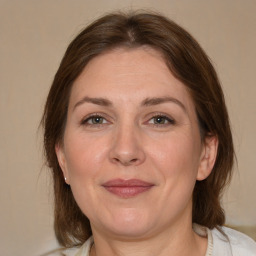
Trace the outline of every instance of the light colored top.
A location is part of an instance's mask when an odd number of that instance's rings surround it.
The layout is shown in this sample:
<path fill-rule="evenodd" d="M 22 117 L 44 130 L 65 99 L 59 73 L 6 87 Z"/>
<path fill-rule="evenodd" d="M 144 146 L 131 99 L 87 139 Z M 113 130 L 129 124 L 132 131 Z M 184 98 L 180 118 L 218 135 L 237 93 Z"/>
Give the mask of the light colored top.
<path fill-rule="evenodd" d="M 226 238 L 219 230 L 215 229 L 211 230 L 207 228 L 194 224 L 193 228 L 196 233 L 201 236 L 208 237 L 208 243 L 207 250 L 205 256 L 256 256 L 256 242 L 252 239 L 244 234 L 229 228 L 223 227 L 220 229 L 226 234 Z M 93 239 L 91 236 L 82 246 L 79 250 L 74 256 L 89 256 L 90 249 L 93 243 Z"/>

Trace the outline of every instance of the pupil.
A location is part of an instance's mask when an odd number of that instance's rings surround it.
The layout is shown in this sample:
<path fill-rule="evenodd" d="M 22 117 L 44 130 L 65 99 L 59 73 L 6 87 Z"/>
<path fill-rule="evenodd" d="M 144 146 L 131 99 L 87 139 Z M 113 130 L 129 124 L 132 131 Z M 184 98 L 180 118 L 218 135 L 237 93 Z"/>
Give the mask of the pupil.
<path fill-rule="evenodd" d="M 155 123 L 159 124 L 163 124 L 165 120 L 164 119 L 163 117 L 158 117 L 155 119 Z"/>
<path fill-rule="evenodd" d="M 100 117 L 94 117 L 92 121 L 93 121 L 94 124 L 97 124 L 102 123 L 102 118 Z"/>

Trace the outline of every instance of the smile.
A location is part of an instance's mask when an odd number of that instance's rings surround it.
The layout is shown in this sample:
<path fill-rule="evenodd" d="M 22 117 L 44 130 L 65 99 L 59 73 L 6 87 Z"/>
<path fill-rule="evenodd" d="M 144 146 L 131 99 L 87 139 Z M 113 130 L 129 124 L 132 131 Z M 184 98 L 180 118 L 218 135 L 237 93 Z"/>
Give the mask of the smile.
<path fill-rule="evenodd" d="M 129 198 L 134 197 L 151 189 L 154 185 L 154 184 L 146 182 L 141 180 L 135 179 L 126 180 L 118 179 L 114 179 L 116 180 L 111 180 L 107 182 L 102 185 L 107 191 L 116 195 L 122 198 Z"/>

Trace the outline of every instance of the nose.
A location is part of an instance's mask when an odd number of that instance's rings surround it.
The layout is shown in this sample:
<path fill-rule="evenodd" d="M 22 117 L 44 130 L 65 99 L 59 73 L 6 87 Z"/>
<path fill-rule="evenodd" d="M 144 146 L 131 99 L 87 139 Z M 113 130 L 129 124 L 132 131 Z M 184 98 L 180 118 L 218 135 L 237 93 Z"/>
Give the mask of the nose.
<path fill-rule="evenodd" d="M 142 164 L 145 160 L 145 153 L 143 149 L 143 142 L 140 135 L 137 127 L 129 126 L 130 127 L 127 126 L 123 127 L 119 127 L 116 132 L 114 136 L 114 138 L 112 142 L 112 146 L 109 153 L 110 160 L 112 163 L 119 164 L 126 166 L 134 165 L 134 166 Z"/>

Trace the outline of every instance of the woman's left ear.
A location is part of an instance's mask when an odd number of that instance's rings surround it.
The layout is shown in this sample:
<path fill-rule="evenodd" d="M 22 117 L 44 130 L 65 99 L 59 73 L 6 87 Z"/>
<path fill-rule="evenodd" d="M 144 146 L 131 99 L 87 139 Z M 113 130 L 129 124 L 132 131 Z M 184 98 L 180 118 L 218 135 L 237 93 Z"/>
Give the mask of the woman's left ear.
<path fill-rule="evenodd" d="M 197 180 L 203 180 L 207 178 L 210 174 L 214 166 L 217 154 L 218 148 L 218 140 L 217 136 L 209 135 L 205 137 L 204 142 L 202 148 L 200 163 L 197 175 Z"/>

